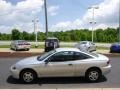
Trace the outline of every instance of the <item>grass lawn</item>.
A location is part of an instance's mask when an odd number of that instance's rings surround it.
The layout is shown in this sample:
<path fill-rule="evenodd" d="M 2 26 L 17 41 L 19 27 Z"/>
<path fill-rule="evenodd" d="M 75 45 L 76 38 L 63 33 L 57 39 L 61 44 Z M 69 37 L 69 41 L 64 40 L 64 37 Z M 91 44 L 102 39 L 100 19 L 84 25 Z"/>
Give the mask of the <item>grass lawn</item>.
<path fill-rule="evenodd" d="M 109 47 L 97 47 L 98 50 L 109 50 Z M 10 45 L 0 45 L 0 48 L 10 48 Z M 40 45 L 36 48 L 42 49 L 44 48 L 44 45 Z M 63 46 L 63 45 L 60 47 L 75 47 L 73 46 L 65 46 L 67 45 Z M 31 49 L 32 47 L 33 49 L 37 47 L 34 46 L 36 45 L 31 45 Z"/>

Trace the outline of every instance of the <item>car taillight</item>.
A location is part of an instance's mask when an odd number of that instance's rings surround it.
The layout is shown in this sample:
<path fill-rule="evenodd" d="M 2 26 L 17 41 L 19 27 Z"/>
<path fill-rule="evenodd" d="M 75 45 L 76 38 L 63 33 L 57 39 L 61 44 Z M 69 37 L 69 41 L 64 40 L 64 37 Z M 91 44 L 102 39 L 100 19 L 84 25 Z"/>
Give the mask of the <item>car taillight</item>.
<path fill-rule="evenodd" d="M 24 45 L 22 44 L 17 44 L 20 45 Z"/>
<path fill-rule="evenodd" d="M 29 44 L 24 44 L 27 45 L 31 45 Z"/>

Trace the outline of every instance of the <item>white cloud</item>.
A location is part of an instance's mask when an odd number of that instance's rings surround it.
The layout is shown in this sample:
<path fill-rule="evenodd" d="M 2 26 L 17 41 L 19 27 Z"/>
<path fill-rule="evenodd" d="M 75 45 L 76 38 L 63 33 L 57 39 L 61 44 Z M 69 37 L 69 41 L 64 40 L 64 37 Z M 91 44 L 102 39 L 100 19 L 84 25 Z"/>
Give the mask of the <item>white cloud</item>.
<path fill-rule="evenodd" d="M 114 27 L 118 27 L 119 13 L 119 8 L 118 10 L 119 6 L 119 0 L 104 0 L 103 2 L 98 5 L 95 5 L 99 7 L 99 9 L 95 10 L 94 16 L 95 20 L 97 23 L 94 27 L 94 28 L 98 29 L 96 28 L 101 28 Z M 60 30 L 58 31 L 63 30 L 77 29 L 82 28 L 91 28 L 91 26 L 89 22 L 92 21 L 92 14 L 93 16 L 92 10 L 87 10 L 83 17 L 83 19 L 79 19 L 79 18 L 74 21 L 70 21 L 60 22 L 54 25 L 53 25 L 51 30 Z"/>
<path fill-rule="evenodd" d="M 53 16 L 57 14 L 57 10 L 59 9 L 59 6 L 50 6 L 48 9 L 48 13 L 52 16 Z"/>
<path fill-rule="evenodd" d="M 7 30 L 12 28 L 14 27 L 21 28 L 21 31 L 25 30 L 28 31 L 30 30 L 31 32 L 31 28 L 32 20 L 34 17 L 35 16 L 39 13 L 41 12 L 42 8 L 44 3 L 43 0 L 27 0 L 18 2 L 16 5 L 14 5 L 10 2 L 4 1 L 5 0 L 0 0 L 0 20 L 3 20 L 1 21 L 0 22 L 0 33 L 1 31 L 2 33 L 4 28 L 5 31 L 4 32 L 8 33 L 10 33 L 11 30 Z"/>
<path fill-rule="evenodd" d="M 10 33 L 12 27 L 20 28 L 22 32 L 24 30 L 31 32 L 33 31 L 33 23 L 31 22 L 34 17 L 35 16 L 40 13 L 44 4 L 44 1 L 42 0 L 28 0 L 20 1 L 15 5 L 14 5 L 10 2 L 8 2 L 4 0 L 0 0 L 0 32 L 9 33 Z M 104 0 L 104 1 L 97 5 L 98 7 L 99 5 L 99 9 L 95 11 L 95 21 L 98 23 L 94 26 L 97 28 L 115 27 L 119 26 L 118 25 L 118 21 L 119 13 L 118 15 L 119 0 Z M 89 21 L 91 21 L 92 14 L 91 10 L 87 10 L 83 17 L 83 19 L 80 18 L 76 19 L 73 21 L 67 20 L 69 21 L 63 21 L 59 22 L 56 24 L 50 26 L 49 30 L 55 31 L 75 29 L 82 28 L 89 28 L 92 26 L 89 23 Z M 61 8 L 58 6 L 50 6 L 48 9 L 48 14 L 52 16 L 56 15 L 59 12 L 57 11 Z M 38 25 L 42 27 L 39 28 L 42 28 L 40 31 L 44 31 L 43 30 L 43 26 L 39 21 Z"/>
<path fill-rule="evenodd" d="M 106 27 L 115 27 L 119 24 L 118 23 L 119 18 L 118 20 L 119 16 L 119 0 L 104 0 L 104 2 L 103 2 L 98 5 L 99 9 L 95 10 L 95 15 L 94 13 L 95 20 L 97 23 L 96 28 L 98 26 L 99 29 L 101 25 L 101 29 L 103 25 L 103 29 L 106 25 Z M 92 11 L 90 10 L 88 10 L 85 15 L 84 14 L 83 21 L 85 23 L 89 23 L 87 22 L 92 21 Z"/>
<path fill-rule="evenodd" d="M 70 21 L 60 22 L 55 25 L 51 25 L 53 26 L 49 29 L 52 31 L 59 31 L 64 30 L 62 31 L 66 30 L 70 30 L 73 29 L 82 28 L 81 25 L 82 22 L 78 19 L 76 19 L 76 20 L 72 22 Z"/>

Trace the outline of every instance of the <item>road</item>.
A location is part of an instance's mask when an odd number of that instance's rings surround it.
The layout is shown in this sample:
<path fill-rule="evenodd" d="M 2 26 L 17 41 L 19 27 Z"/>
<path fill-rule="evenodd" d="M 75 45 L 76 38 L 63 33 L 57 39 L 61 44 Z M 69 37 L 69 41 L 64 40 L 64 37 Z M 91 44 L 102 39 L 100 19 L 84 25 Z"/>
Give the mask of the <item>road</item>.
<path fill-rule="evenodd" d="M 13 79 L 10 75 L 9 71 L 9 67 L 13 64 L 23 58 L 0 58 L 0 89 L 33 89 L 31 88 L 38 89 L 64 89 L 81 88 L 120 88 L 120 76 L 119 78 L 120 72 L 120 57 L 111 57 L 113 58 L 109 58 L 111 59 L 112 69 L 111 73 L 110 73 L 104 77 L 97 83 L 89 83 L 85 82 L 84 78 L 80 77 L 75 78 L 71 77 L 73 78 L 45 78 L 37 79 L 39 80 L 32 84 L 26 84 L 22 83 L 18 80 Z"/>

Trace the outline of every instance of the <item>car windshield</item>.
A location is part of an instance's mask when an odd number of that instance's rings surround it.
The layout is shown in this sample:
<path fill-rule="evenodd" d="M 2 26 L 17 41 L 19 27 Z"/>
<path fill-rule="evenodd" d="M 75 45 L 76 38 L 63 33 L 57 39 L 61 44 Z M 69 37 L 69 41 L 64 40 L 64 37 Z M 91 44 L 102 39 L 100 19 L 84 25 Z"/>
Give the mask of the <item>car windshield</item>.
<path fill-rule="evenodd" d="M 80 44 L 86 44 L 88 42 L 80 42 Z"/>
<path fill-rule="evenodd" d="M 50 55 L 56 52 L 57 51 L 53 50 L 49 52 L 44 54 L 37 57 L 37 60 L 42 61 L 43 60 Z"/>

